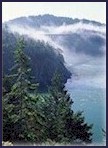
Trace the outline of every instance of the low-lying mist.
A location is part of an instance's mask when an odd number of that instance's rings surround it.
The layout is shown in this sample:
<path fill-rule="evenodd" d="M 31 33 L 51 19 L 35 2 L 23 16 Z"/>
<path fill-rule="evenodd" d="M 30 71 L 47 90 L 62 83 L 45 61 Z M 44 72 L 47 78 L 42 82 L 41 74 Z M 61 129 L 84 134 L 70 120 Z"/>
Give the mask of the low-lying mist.
<path fill-rule="evenodd" d="M 94 84 L 95 87 L 104 87 L 105 89 L 105 76 L 106 66 L 105 68 L 106 62 L 105 64 L 106 56 L 105 57 L 106 49 L 106 45 L 105 47 L 106 41 L 106 27 L 104 26 L 93 25 L 92 23 L 86 24 L 85 24 L 81 22 L 72 25 L 68 25 L 64 24 L 60 26 L 41 26 L 38 28 L 31 27 L 27 25 L 28 26 L 16 25 L 12 25 L 12 24 L 8 26 L 8 30 L 12 32 L 13 33 L 17 33 L 20 35 L 25 35 L 35 40 L 39 40 L 49 44 L 55 48 L 57 49 L 57 48 L 61 49 L 63 55 L 64 57 L 66 67 L 73 73 L 71 81 L 78 85 L 88 85 L 92 86 Z"/>

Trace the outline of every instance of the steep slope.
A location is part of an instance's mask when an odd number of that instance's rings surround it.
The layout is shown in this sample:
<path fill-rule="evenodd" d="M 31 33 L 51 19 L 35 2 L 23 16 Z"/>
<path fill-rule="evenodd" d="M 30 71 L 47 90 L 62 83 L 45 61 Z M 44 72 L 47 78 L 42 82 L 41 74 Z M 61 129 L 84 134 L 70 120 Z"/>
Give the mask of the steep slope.
<path fill-rule="evenodd" d="M 30 63 L 32 70 L 32 74 L 35 78 L 35 82 L 38 82 L 40 85 L 40 90 L 46 90 L 47 88 L 47 86 L 49 86 L 51 82 L 51 79 L 53 75 L 56 70 L 60 72 L 62 76 L 63 83 L 65 83 L 67 80 L 71 75 L 71 74 L 66 68 L 64 64 L 64 60 L 62 55 L 60 54 L 59 50 L 55 49 L 47 43 L 47 44 L 43 42 L 38 40 L 36 41 L 28 37 L 24 36 L 23 36 L 25 39 L 25 51 L 30 58 L 31 58 Z M 3 70 L 4 74 L 6 74 L 10 73 L 10 70 L 14 63 L 14 52 L 16 45 L 17 40 L 20 36 L 17 34 L 9 33 L 8 31 L 4 30 L 3 31 Z"/>
<path fill-rule="evenodd" d="M 51 15 L 47 14 L 47 15 L 32 16 L 26 17 L 21 17 L 4 23 L 3 26 L 3 30 L 7 30 L 9 32 L 7 33 L 3 33 L 4 38 L 8 38 L 3 42 L 6 44 L 4 49 L 7 48 L 7 43 L 10 44 L 6 41 L 10 40 L 14 40 L 13 41 L 10 46 L 14 47 L 14 43 L 13 45 L 15 39 L 9 39 L 11 35 L 15 37 L 14 38 L 19 35 L 20 36 L 25 36 L 27 41 L 27 46 L 26 48 L 35 63 L 35 64 L 31 65 L 36 69 L 36 67 L 42 71 L 39 73 L 33 72 L 34 75 L 35 73 L 36 79 L 40 81 L 45 86 L 50 83 L 51 76 L 55 69 L 62 69 L 60 70 L 63 75 L 64 82 L 70 77 L 70 72 L 66 72 L 66 66 L 71 72 L 72 73 L 74 73 L 80 77 L 87 77 L 91 74 L 93 77 L 95 72 L 97 74 L 102 72 L 101 68 L 97 68 L 97 64 L 98 65 L 104 69 L 105 62 L 104 62 L 106 50 L 105 46 L 106 42 L 106 25 L 101 23 L 89 20 L 81 19 L 83 20 L 63 17 L 58 17 Z M 11 52 L 7 53 L 8 58 L 12 56 Z M 9 65 L 12 65 L 12 60 L 8 60 Z M 47 78 L 47 82 L 44 78 L 45 74 Z M 36 53 L 37 57 L 35 59 L 35 55 Z M 6 67 L 4 71 L 7 71 Z M 37 61 L 41 61 L 40 63 Z M 5 53 L 4 56 L 5 58 Z M 33 63 L 32 61 L 31 64 Z M 92 67 L 90 68 L 87 67 Z M 89 68 L 89 73 L 88 71 Z"/>

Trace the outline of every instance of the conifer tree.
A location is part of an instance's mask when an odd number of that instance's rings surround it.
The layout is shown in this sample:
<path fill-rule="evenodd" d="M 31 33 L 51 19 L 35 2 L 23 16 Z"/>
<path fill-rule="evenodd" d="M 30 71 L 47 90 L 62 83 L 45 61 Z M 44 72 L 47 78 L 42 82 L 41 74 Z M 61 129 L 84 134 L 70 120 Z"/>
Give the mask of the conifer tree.
<path fill-rule="evenodd" d="M 50 139 L 53 141 L 61 143 L 78 143 L 78 141 L 84 142 L 88 143 L 92 141 L 91 137 L 92 135 L 91 131 L 92 125 L 87 125 L 89 124 L 85 123 L 84 117 L 82 116 L 82 112 L 73 113 L 75 112 L 72 110 L 72 106 L 73 102 L 65 88 L 66 87 L 62 84 L 61 77 L 57 72 L 53 75 L 55 76 L 52 79 L 52 84 L 50 88 L 49 87 L 50 96 L 48 96 L 46 100 L 46 105 L 44 104 L 43 110 L 44 108 L 44 113 L 46 117 L 47 122 L 46 120 L 47 127 L 46 131 L 48 139 Z"/>
<path fill-rule="evenodd" d="M 11 87 L 9 92 L 4 94 L 3 99 L 3 117 L 4 121 L 3 126 L 3 137 L 4 141 L 8 139 L 8 140 L 15 141 L 39 141 L 40 139 L 39 140 L 41 133 L 42 121 L 44 117 L 38 111 L 38 107 L 37 109 L 36 104 L 39 98 L 38 99 L 38 95 L 34 95 L 33 97 L 32 93 L 36 90 L 37 84 L 32 84 L 30 80 L 30 74 L 29 76 L 30 71 L 29 64 L 29 58 L 24 52 L 24 48 L 25 48 L 24 44 L 24 40 L 20 39 L 18 43 L 15 52 L 15 64 L 13 68 L 11 69 L 15 72 L 11 77 L 15 79 L 12 86 Z M 8 115 L 8 119 L 7 117 Z"/>

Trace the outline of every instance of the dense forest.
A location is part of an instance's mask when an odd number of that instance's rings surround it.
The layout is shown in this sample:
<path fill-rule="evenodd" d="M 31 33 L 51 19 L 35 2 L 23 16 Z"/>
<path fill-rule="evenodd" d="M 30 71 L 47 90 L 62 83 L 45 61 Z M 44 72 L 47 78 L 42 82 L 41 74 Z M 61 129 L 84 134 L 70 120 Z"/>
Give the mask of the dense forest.
<path fill-rule="evenodd" d="M 70 78 L 71 74 L 69 70 L 65 67 L 65 64 L 63 56 L 60 52 L 61 52 L 60 49 L 57 48 L 57 49 L 47 43 L 46 43 L 43 41 L 37 40 L 37 41 L 32 39 L 27 36 L 22 35 L 22 36 L 25 40 L 25 46 L 24 51 L 31 59 L 29 63 L 31 67 L 31 75 L 35 76 L 34 77 L 34 81 L 37 83 L 39 83 L 39 90 L 42 91 L 44 90 L 45 91 L 49 88 L 45 87 L 51 85 L 51 79 L 53 74 L 56 70 L 60 73 L 61 73 L 62 80 L 65 84 L 68 78 Z M 20 38 L 20 36 L 18 33 L 14 34 L 7 30 L 9 29 L 6 28 L 4 29 L 3 30 L 3 73 L 8 74 L 10 74 L 11 68 L 13 67 L 14 63 L 14 55 L 13 57 L 14 50 L 16 46 L 18 38 Z"/>
<path fill-rule="evenodd" d="M 8 44 L 3 43 L 3 53 L 5 60 L 8 54 L 8 59 L 12 56 L 12 61 L 6 65 L 7 64 L 6 60 L 3 64 L 4 68 L 3 79 L 3 96 L 2 100 L 3 104 L 3 141 L 11 141 L 14 145 L 17 143 L 26 143 L 40 145 L 48 143 L 52 145 L 56 143 L 65 145 L 69 145 L 88 144 L 92 142 L 92 125 L 87 124 L 82 111 L 74 112 L 72 107 L 73 101 L 66 89 L 64 84 L 67 78 L 71 75 L 64 65 L 63 57 L 59 54 L 54 52 L 54 51 L 50 45 L 44 46 L 41 42 L 34 43 L 33 40 L 29 40 L 26 38 L 19 38 L 21 39 L 16 38 L 11 34 L 12 38 L 7 40 Z M 32 50 L 33 54 L 31 55 L 29 45 L 32 45 L 32 49 L 38 48 L 42 50 Z M 40 67 L 38 63 L 37 65 L 39 55 L 42 56 L 40 60 L 42 62 Z M 40 92 L 40 88 L 42 91 L 42 85 L 45 91 Z M 12 51 L 8 53 L 8 47 Z M 44 76 L 47 75 L 47 78 Z M 48 58 L 44 57 L 48 56 Z M 48 62 L 50 65 L 48 66 Z M 49 81 L 49 83 L 45 83 Z M 45 89 L 46 85 L 47 89 Z"/>

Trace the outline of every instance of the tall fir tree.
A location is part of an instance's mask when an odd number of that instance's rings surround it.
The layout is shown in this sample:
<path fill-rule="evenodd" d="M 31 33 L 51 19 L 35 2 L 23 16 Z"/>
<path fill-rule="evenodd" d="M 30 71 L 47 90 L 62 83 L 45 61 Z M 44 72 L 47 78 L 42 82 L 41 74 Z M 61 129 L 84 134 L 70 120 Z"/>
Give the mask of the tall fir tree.
<path fill-rule="evenodd" d="M 91 131 L 92 127 L 92 125 L 87 125 L 89 124 L 85 123 L 84 117 L 82 116 L 82 112 L 73 113 L 75 112 L 72 110 L 72 106 L 73 102 L 65 87 L 61 80 L 61 76 L 56 72 L 54 75 L 54 77 L 52 79 L 52 84 L 49 90 L 50 95 L 46 98 L 45 104 L 43 104 L 43 111 L 46 117 L 46 123 L 47 127 L 46 132 L 48 139 L 50 139 L 53 141 L 60 143 L 65 143 L 69 144 L 78 143 L 79 141 L 88 143 L 92 141 L 91 137 L 92 135 Z"/>
<path fill-rule="evenodd" d="M 32 84 L 30 80 L 30 76 L 29 74 L 31 70 L 29 67 L 29 58 L 24 52 L 25 45 L 24 44 L 24 40 L 22 39 L 21 38 L 18 42 L 15 52 L 15 64 L 13 68 L 12 69 L 15 73 L 12 75 L 9 76 L 13 79 L 15 79 L 12 86 L 11 85 L 10 91 L 6 93 L 6 90 L 4 85 L 3 106 L 3 131 L 3 138 L 6 142 L 7 139 L 11 141 L 17 142 L 18 141 L 36 141 L 40 141 L 40 137 L 42 134 L 42 121 L 44 118 L 38 111 L 36 104 L 39 98 L 34 91 L 36 90 L 37 84 Z M 34 96 L 31 94 L 34 93 Z"/>

